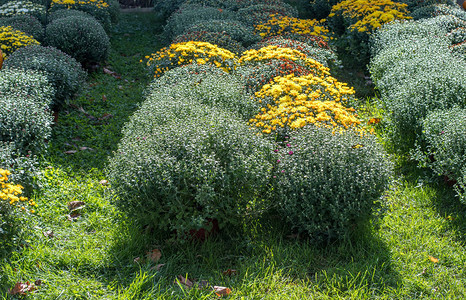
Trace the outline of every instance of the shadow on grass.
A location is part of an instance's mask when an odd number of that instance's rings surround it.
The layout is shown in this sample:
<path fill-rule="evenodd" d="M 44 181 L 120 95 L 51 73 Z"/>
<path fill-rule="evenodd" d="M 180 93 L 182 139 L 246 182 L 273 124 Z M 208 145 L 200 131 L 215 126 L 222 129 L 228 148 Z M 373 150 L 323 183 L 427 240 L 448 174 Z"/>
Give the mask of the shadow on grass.
<path fill-rule="evenodd" d="M 386 245 L 374 235 L 371 229 L 361 231 L 351 242 L 337 243 L 326 245 L 317 245 L 307 238 L 294 235 L 284 223 L 270 220 L 263 222 L 253 222 L 239 231 L 235 236 L 218 235 L 203 242 L 174 242 L 165 236 L 149 230 L 139 229 L 135 226 L 127 223 L 121 232 L 125 232 L 112 250 L 119 263 L 135 265 L 125 274 L 114 274 L 107 279 L 122 290 L 130 288 L 134 283 L 137 274 L 142 270 L 147 273 L 147 277 L 151 284 L 146 284 L 147 288 L 159 287 L 159 292 L 168 293 L 179 290 L 173 282 L 179 274 L 199 281 L 206 280 L 212 285 L 226 286 L 246 294 L 253 293 L 259 286 L 275 286 L 277 294 L 284 285 L 292 285 L 305 291 L 311 289 L 315 293 L 330 296 L 358 293 L 381 295 L 388 290 L 396 289 L 400 283 L 400 275 L 390 266 L 390 252 Z M 145 259 L 146 252 L 156 248 L 163 252 L 160 261 L 155 262 Z M 235 270 L 235 276 L 224 275 L 227 270 Z M 164 264 L 158 271 L 156 264 Z M 133 261 L 138 256 L 138 263 Z M 275 293 L 271 287 L 270 293 Z"/>

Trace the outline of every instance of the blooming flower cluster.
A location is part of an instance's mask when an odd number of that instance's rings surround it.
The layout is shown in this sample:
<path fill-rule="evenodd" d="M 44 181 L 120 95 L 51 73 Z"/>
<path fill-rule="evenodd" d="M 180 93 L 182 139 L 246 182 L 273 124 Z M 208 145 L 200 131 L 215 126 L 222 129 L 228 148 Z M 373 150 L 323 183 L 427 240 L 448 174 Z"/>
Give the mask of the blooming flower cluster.
<path fill-rule="evenodd" d="M 272 60 L 289 60 L 293 61 L 298 64 L 308 68 L 310 72 L 318 76 L 330 75 L 329 69 L 322 64 L 313 59 L 309 58 L 303 53 L 296 49 L 284 48 L 272 45 L 271 45 L 258 49 L 259 50 L 253 49 L 249 50 L 243 53 L 239 60 L 239 64 L 254 64 L 261 63 Z"/>
<path fill-rule="evenodd" d="M 272 133 L 273 131 L 286 133 L 290 129 L 292 130 L 304 127 L 308 124 L 313 124 L 319 127 L 325 127 L 334 129 L 337 131 L 351 129 L 363 130 L 357 128 L 361 122 L 355 113 L 353 108 L 345 107 L 345 104 L 351 100 L 355 92 L 344 83 L 339 82 L 331 76 L 319 77 L 311 74 L 304 76 L 297 77 L 293 74 L 285 76 L 275 77 L 272 83 L 264 85 L 260 91 L 256 92 L 255 99 L 264 106 L 259 114 L 248 121 L 250 125 L 258 128 L 262 128 L 262 132 L 268 134 Z"/>
<path fill-rule="evenodd" d="M 168 70 L 181 65 L 185 65 L 193 63 L 201 64 L 211 63 L 225 71 L 229 72 L 235 68 L 236 55 L 231 52 L 207 42 L 188 41 L 190 42 L 187 42 L 172 44 L 168 47 L 163 48 L 150 56 L 146 56 L 147 61 L 146 64 L 155 76 L 153 77 L 158 77 Z"/>
<path fill-rule="evenodd" d="M 236 54 L 241 54 L 245 49 L 240 43 L 235 40 L 229 35 L 221 32 L 199 31 L 190 31 L 185 33 L 174 38 L 173 43 L 180 43 L 192 41 L 204 42 L 208 42 L 215 45 L 232 52 Z"/>
<path fill-rule="evenodd" d="M 106 1 L 102 0 L 52 0 L 51 7 L 52 9 L 54 5 L 60 4 L 58 5 L 65 5 L 67 9 L 71 9 L 76 5 L 92 5 L 98 8 L 107 8 L 110 6 L 109 5 Z"/>
<path fill-rule="evenodd" d="M 10 26 L 0 26 L 0 39 L 1 49 L 4 55 L 7 56 L 14 52 L 16 50 L 22 47 L 30 45 L 39 44 L 34 38 L 28 35 L 21 31 L 15 30 Z"/>
<path fill-rule="evenodd" d="M 45 6 L 29 1 L 10 1 L 0 6 L 0 17 L 9 17 L 17 15 L 33 15 L 38 16 L 45 15 L 46 10 Z"/>
<path fill-rule="evenodd" d="M 7 202 L 10 206 L 19 207 L 24 211 L 26 211 L 28 206 L 30 206 L 33 208 L 38 205 L 32 200 L 30 200 L 26 197 L 20 196 L 22 194 L 23 186 L 16 184 L 16 185 L 8 182 L 8 176 L 12 174 L 10 171 L 0 168 L 0 200 Z M 28 211 L 34 214 L 34 208 Z"/>
<path fill-rule="evenodd" d="M 322 37 L 325 40 L 329 40 L 327 35 L 329 31 L 324 24 L 325 20 L 306 19 L 302 19 L 286 16 L 279 15 L 273 14 L 275 15 L 270 15 L 270 19 L 266 22 L 255 26 L 256 33 L 257 33 L 262 37 L 278 36 L 286 33 L 289 34 L 305 35 L 318 36 Z"/>
<path fill-rule="evenodd" d="M 371 32 L 377 28 L 381 27 L 384 24 L 396 20 L 411 19 L 409 12 L 407 9 L 407 4 L 395 2 L 390 0 L 345 0 L 333 6 L 328 18 L 332 18 L 339 15 L 354 20 L 352 25 L 350 27 L 351 30 L 356 30 L 360 32 Z"/>

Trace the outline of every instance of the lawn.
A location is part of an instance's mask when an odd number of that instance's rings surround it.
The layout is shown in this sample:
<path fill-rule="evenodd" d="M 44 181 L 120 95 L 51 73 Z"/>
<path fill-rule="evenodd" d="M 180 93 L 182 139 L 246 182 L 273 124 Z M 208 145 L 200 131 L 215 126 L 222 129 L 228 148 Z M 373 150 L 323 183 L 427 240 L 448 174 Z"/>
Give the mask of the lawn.
<path fill-rule="evenodd" d="M 84 92 L 60 113 L 48 146 L 47 156 L 41 158 L 41 172 L 36 179 L 37 187 L 31 197 L 38 203 L 37 215 L 22 217 L 23 230 L 2 243 L 0 250 L 0 297 L 7 299 L 22 298 L 7 294 L 18 282 L 34 285 L 34 290 L 27 293 L 26 299 L 215 299 L 219 297 L 213 287 L 218 286 L 232 289 L 228 299 L 427 299 L 462 298 L 466 297 L 466 254 L 465 250 L 466 224 L 466 208 L 458 200 L 449 186 L 408 160 L 397 157 L 396 179 L 384 196 L 384 200 L 368 227 L 361 229 L 351 241 L 316 244 L 304 236 L 291 231 L 289 226 L 273 218 L 251 222 L 233 237 L 219 234 L 203 242 L 180 241 L 166 236 L 149 227 L 141 227 L 113 204 L 115 200 L 105 174 L 108 159 L 117 148 L 123 126 L 143 100 L 144 91 L 151 79 L 140 60 L 163 46 L 160 40 L 162 20 L 151 13 L 122 13 L 120 22 L 111 31 L 111 51 L 108 61 L 90 74 Z M 367 115 L 378 114 L 372 105 L 373 98 L 367 98 Z M 84 205 L 71 212 L 68 204 L 73 201 L 82 201 Z"/>

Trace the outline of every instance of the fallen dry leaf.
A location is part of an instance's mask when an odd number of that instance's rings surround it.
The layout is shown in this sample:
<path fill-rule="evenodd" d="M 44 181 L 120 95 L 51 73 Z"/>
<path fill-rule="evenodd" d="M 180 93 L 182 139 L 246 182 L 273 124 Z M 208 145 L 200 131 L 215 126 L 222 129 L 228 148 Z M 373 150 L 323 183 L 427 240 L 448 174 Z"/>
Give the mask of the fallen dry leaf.
<path fill-rule="evenodd" d="M 224 296 L 229 296 L 227 295 L 231 294 L 231 289 L 230 289 L 226 287 L 217 286 L 213 286 L 213 288 L 217 296 L 221 297 Z"/>
<path fill-rule="evenodd" d="M 81 201 L 72 201 L 68 203 L 68 209 L 72 211 L 73 210 L 75 210 L 85 205 L 85 202 Z"/>
<path fill-rule="evenodd" d="M 184 285 L 188 287 L 193 287 L 193 282 L 189 279 L 181 275 L 178 275 L 177 278 L 180 284 Z"/>
<path fill-rule="evenodd" d="M 39 279 L 37 280 L 33 283 L 37 286 L 38 286 L 42 285 L 42 281 Z"/>
<path fill-rule="evenodd" d="M 108 100 L 107 99 L 106 95 L 102 95 L 102 99 L 104 102 Z"/>
<path fill-rule="evenodd" d="M 24 283 L 20 282 L 17 282 L 13 288 L 9 290 L 9 294 L 14 295 L 19 295 L 23 296 L 26 295 L 27 292 L 30 292 L 34 290 L 35 289 L 34 285 L 33 285 L 28 282 Z"/>
<path fill-rule="evenodd" d="M 79 150 L 84 151 L 85 150 L 94 151 L 94 149 L 89 147 L 86 147 L 82 146 L 84 147 L 79 147 Z"/>
<path fill-rule="evenodd" d="M 50 231 L 43 232 L 43 235 L 46 237 L 53 238 L 54 236 L 54 232 L 49 230 Z"/>
<path fill-rule="evenodd" d="M 139 258 L 141 257 L 138 257 L 134 258 L 133 262 L 138 263 L 139 263 L 141 259 Z"/>
<path fill-rule="evenodd" d="M 160 259 L 162 255 L 161 251 L 158 249 L 153 249 L 153 250 L 146 253 L 147 259 L 155 263 L 157 263 Z"/>
<path fill-rule="evenodd" d="M 104 180 L 102 180 L 99 182 L 100 184 L 105 186 L 106 185 L 109 183 L 108 180 L 102 179 Z"/>
<path fill-rule="evenodd" d="M 429 255 L 430 262 L 431 261 L 435 263 L 438 263 L 439 261 L 440 260 L 434 257 Z"/>
<path fill-rule="evenodd" d="M 81 215 L 81 214 L 74 212 L 69 215 L 67 217 L 69 221 L 76 221 Z"/>
<path fill-rule="evenodd" d="M 111 114 L 105 113 L 101 116 L 103 117 L 97 118 L 100 120 L 104 120 L 112 118 L 114 116 Z"/>
<path fill-rule="evenodd" d="M 227 270 L 221 273 L 225 276 L 237 275 L 237 270 L 233 269 L 229 269 Z"/>
<path fill-rule="evenodd" d="M 66 151 L 63 153 L 68 154 L 73 154 L 79 152 L 76 150 L 68 150 L 70 151 Z"/>

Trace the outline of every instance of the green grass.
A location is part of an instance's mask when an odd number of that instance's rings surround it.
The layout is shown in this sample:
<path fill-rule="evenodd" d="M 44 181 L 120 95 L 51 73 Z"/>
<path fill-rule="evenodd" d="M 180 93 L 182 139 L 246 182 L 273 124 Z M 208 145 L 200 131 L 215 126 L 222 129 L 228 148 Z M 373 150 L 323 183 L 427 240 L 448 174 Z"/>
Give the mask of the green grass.
<path fill-rule="evenodd" d="M 220 235 L 203 243 L 175 242 L 149 228 L 140 228 L 113 206 L 110 188 L 99 183 L 105 178 L 106 159 L 116 149 L 122 127 L 143 99 L 142 92 L 150 80 L 138 60 L 160 47 L 157 36 L 160 23 L 152 14 L 126 14 L 112 34 L 113 50 L 106 66 L 122 76 L 119 80 L 99 70 L 91 75 L 85 92 L 61 113 L 49 146 L 49 156 L 42 158 L 42 171 L 33 197 L 39 205 L 38 215 L 21 219 L 21 232 L 2 243 L 7 246 L 0 247 L 0 298 L 17 299 L 6 292 L 17 282 L 42 282 L 26 299 L 218 299 L 210 289 L 188 288 L 175 281 L 178 275 L 232 289 L 231 299 L 446 299 L 464 298 L 466 294 L 465 254 L 466 208 L 461 205 L 450 188 L 407 162 L 403 163 L 397 173 L 397 180 L 384 198 L 384 204 L 368 228 L 358 233 L 352 241 L 338 244 L 316 245 L 306 238 L 293 235 L 286 225 L 276 221 L 256 222 L 245 227 L 240 239 Z M 71 201 L 85 201 L 85 207 L 80 210 L 81 217 L 69 222 L 67 203 Z M 162 257 L 156 264 L 145 259 L 146 251 L 161 249 Z M 237 269 L 237 274 L 229 276 L 222 273 L 229 269 Z M 53 237 L 44 236 L 46 231 L 53 231 Z M 105 114 L 112 114 L 110 118 L 99 120 Z M 438 259 L 437 264 L 430 260 L 429 255 Z M 75 154 L 65 154 L 70 150 L 77 150 Z M 151 32 L 140 28 L 155 28 Z M 79 150 L 80 146 L 94 149 Z M 153 267 L 164 264 L 159 270 Z"/>

